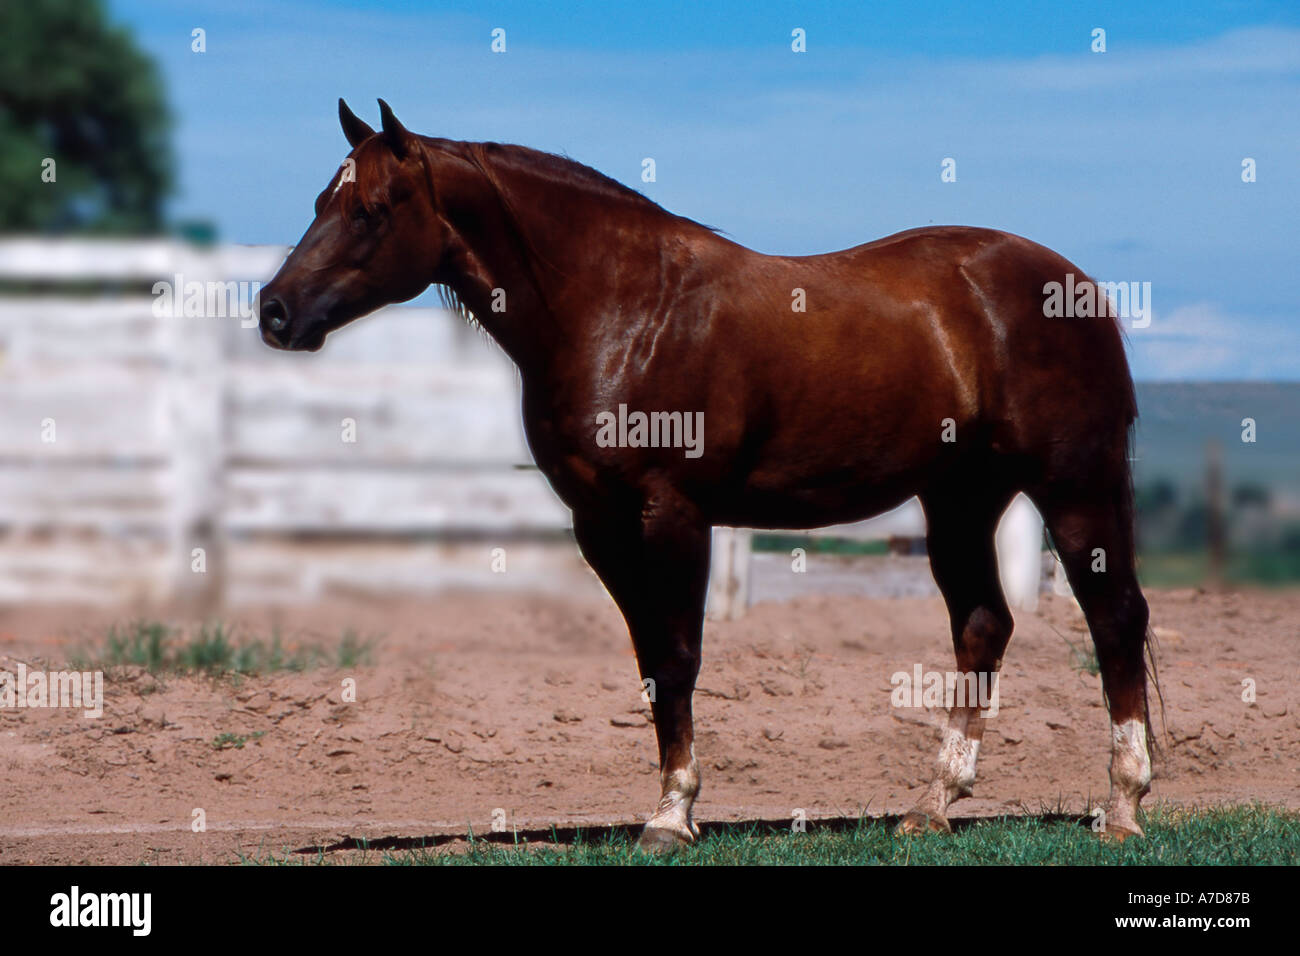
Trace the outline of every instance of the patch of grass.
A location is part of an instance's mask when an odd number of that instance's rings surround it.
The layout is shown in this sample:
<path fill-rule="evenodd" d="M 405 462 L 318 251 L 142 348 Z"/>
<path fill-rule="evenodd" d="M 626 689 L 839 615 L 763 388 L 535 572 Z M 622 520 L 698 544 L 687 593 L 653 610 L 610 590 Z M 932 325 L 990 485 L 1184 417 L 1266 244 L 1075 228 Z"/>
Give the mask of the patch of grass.
<path fill-rule="evenodd" d="M 1076 644 L 1063 637 L 1069 649 L 1069 663 L 1072 670 L 1079 673 L 1086 673 L 1094 677 L 1099 675 L 1100 667 L 1095 648 L 1091 642 L 1086 639 L 1082 644 Z"/>
<path fill-rule="evenodd" d="M 248 673 L 253 670 L 249 644 L 237 649 L 229 630 L 221 622 L 211 625 L 204 624 L 196 635 L 192 635 L 189 640 L 176 646 L 172 668 L 183 673 L 207 673 L 212 674 L 229 672 Z"/>
<path fill-rule="evenodd" d="M 795 548 L 803 548 L 807 554 L 848 555 L 884 555 L 889 553 L 888 541 L 882 540 L 861 540 L 837 537 L 816 537 L 805 535 L 777 533 L 756 533 L 752 539 L 752 550 L 756 552 L 776 552 L 788 554 Z"/>
<path fill-rule="evenodd" d="M 141 667 L 153 673 L 164 668 L 166 657 L 164 647 L 169 639 L 169 628 L 158 622 L 138 621 L 123 628 L 113 625 L 107 636 L 103 662 L 119 665 L 131 665 Z"/>
<path fill-rule="evenodd" d="M 1116 843 L 1097 839 L 1086 821 L 1053 817 L 1002 817 L 970 823 L 955 834 L 914 838 L 895 836 L 891 821 L 863 820 L 845 830 L 810 826 L 808 833 L 791 833 L 788 828 L 754 824 L 714 828 L 696 844 L 663 856 L 646 855 L 635 846 L 636 832 L 619 828 L 589 841 L 580 835 L 571 844 L 521 842 L 516 845 L 472 839 L 452 853 L 444 849 L 416 849 L 384 853 L 383 863 L 395 865 L 856 865 L 939 866 L 988 865 L 1295 865 L 1300 862 L 1300 814 L 1259 805 L 1198 809 L 1157 807 L 1145 816 L 1146 839 Z M 327 862 L 318 855 L 301 857 L 303 863 Z M 266 863 L 290 862 L 286 857 Z"/>
<path fill-rule="evenodd" d="M 1222 579 L 1229 585 L 1249 585 L 1267 587 L 1293 587 L 1300 582 L 1300 547 L 1292 546 L 1271 550 L 1263 548 L 1228 553 Z M 1176 587 L 1196 587 L 1205 585 L 1210 580 L 1209 557 L 1205 550 L 1192 551 L 1142 551 L 1138 567 L 1139 581 L 1145 587 L 1169 588 Z"/>
<path fill-rule="evenodd" d="M 337 668 L 342 669 L 348 669 L 369 664 L 371 658 L 372 642 L 362 638 L 349 628 L 344 631 L 338 651 L 337 658 Z"/>
<path fill-rule="evenodd" d="M 139 667 L 154 675 L 202 675 L 212 677 L 258 675 L 287 671 L 300 672 L 319 667 L 350 668 L 369 664 L 374 641 L 362 638 L 352 629 L 345 630 L 336 650 L 314 643 L 286 649 L 278 631 L 268 640 L 240 635 L 229 625 L 221 621 L 206 623 L 188 632 L 156 621 L 138 620 L 125 625 L 115 625 L 110 628 L 101 651 L 97 653 L 82 652 L 74 656 L 71 666 L 80 670 L 106 670 L 123 667 Z"/>
<path fill-rule="evenodd" d="M 258 731 L 247 735 L 240 735 L 228 732 L 217 735 L 212 742 L 213 748 L 218 750 L 233 749 L 242 749 L 249 741 L 259 739 L 265 735 L 266 731 Z"/>

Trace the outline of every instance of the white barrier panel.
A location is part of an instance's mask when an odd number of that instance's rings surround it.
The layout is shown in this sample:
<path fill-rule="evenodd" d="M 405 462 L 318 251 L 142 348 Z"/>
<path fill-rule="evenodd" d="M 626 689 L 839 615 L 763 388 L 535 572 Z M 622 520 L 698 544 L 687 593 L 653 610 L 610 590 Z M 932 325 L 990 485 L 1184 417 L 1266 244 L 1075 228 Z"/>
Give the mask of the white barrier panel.
<path fill-rule="evenodd" d="M 750 566 L 752 549 L 752 530 L 720 527 L 713 530 L 712 560 L 706 611 L 708 618 L 715 620 L 733 620 L 742 616 L 749 605 Z"/>
<path fill-rule="evenodd" d="M 1003 515 L 996 533 L 996 544 L 1000 578 L 1007 601 L 1013 610 L 1033 611 L 1037 609 L 1042 570 L 1043 521 L 1028 498 L 1018 494 Z M 750 544 L 753 534 L 742 529 L 715 528 L 709 593 L 708 616 L 716 620 L 739 618 L 748 606 L 750 591 Z M 924 514 L 918 500 L 913 498 L 899 507 L 867 521 L 792 533 L 820 537 L 840 537 L 858 540 L 881 540 L 894 536 L 919 537 L 926 533 Z"/>
<path fill-rule="evenodd" d="M 1041 552 L 1042 548 L 1043 520 L 1026 495 L 1018 494 L 1004 513 L 995 536 L 1001 582 L 1006 600 L 1013 610 L 1036 611 L 1038 604 L 1042 564 Z"/>

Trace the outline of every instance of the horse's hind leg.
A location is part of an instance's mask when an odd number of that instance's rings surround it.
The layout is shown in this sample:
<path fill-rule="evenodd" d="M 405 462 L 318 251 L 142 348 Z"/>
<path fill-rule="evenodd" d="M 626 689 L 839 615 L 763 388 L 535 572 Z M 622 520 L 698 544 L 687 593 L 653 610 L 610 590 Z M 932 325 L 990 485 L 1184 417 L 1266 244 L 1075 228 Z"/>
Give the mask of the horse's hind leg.
<path fill-rule="evenodd" d="M 1014 625 L 999 582 L 994 535 L 1000 515 L 1011 498 L 1010 492 L 974 492 L 967 486 L 921 496 L 927 519 L 927 545 L 933 575 L 948 607 L 958 672 L 963 675 L 976 675 L 976 686 L 996 692 L 994 681 Z M 984 731 L 985 718 L 980 716 L 981 702 L 965 694 L 950 707 L 939 755 L 936 775 L 915 807 L 906 815 L 898 827 L 900 833 L 922 833 L 928 830 L 949 831 L 947 809 L 954 800 L 970 794 L 975 780 L 977 754 Z"/>
<path fill-rule="evenodd" d="M 1118 839 L 1143 834 L 1136 817 L 1140 799 L 1148 792 L 1152 774 L 1147 741 L 1148 727 L 1145 655 L 1149 611 L 1137 580 L 1134 564 L 1131 496 L 1126 481 L 1116 481 L 1062 494 L 1035 495 L 1074 591 L 1087 620 L 1096 651 L 1111 723 L 1110 806 L 1105 822 L 1105 834 Z"/>

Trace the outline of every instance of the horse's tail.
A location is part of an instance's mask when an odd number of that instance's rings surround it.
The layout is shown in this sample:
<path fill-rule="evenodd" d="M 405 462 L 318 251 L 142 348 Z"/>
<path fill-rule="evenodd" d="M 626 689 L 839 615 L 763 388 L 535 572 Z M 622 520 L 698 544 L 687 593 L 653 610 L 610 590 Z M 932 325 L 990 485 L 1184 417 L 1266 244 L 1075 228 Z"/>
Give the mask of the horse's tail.
<path fill-rule="evenodd" d="M 1124 452 L 1122 466 L 1122 481 L 1119 489 L 1117 505 L 1121 526 L 1127 531 L 1128 564 L 1136 570 L 1138 563 L 1138 524 L 1136 506 L 1136 494 L 1133 463 L 1135 459 L 1137 426 L 1139 414 L 1135 385 L 1125 363 L 1127 393 Z M 1153 689 L 1160 710 L 1162 727 L 1165 726 L 1164 700 L 1158 674 L 1156 636 L 1148 618 L 1144 638 L 1144 665 L 1146 676 L 1143 705 L 1147 749 L 1153 757 L 1160 753 L 1159 740 L 1154 728 L 1151 713 L 1151 693 Z M 1111 314 L 1121 335 L 1126 340 L 1123 327 L 1112 305 Z"/>

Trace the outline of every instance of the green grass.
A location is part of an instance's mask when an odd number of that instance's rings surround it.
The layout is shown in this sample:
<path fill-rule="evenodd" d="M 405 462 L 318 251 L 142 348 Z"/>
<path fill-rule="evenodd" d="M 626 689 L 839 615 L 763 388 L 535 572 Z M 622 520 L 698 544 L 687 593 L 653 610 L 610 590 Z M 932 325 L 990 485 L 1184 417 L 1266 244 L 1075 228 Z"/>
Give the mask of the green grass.
<path fill-rule="evenodd" d="M 816 537 L 805 535 L 781 533 L 756 533 L 752 539 L 752 550 L 756 552 L 772 552 L 789 554 L 794 548 L 803 548 L 807 554 L 846 555 L 852 556 L 871 555 L 885 555 L 889 553 L 888 542 L 884 540 L 859 540 L 837 537 Z"/>
<path fill-rule="evenodd" d="M 243 735 L 227 732 L 221 733 L 214 738 L 211 744 L 216 750 L 235 749 L 242 749 L 251 740 L 257 740 L 265 735 L 266 731 L 258 731 L 247 735 Z"/>
<path fill-rule="evenodd" d="M 960 826 L 956 834 L 908 838 L 894 835 L 893 820 L 865 819 L 836 828 L 810 824 L 807 834 L 768 824 L 743 824 L 708 827 L 699 843 L 662 857 L 644 853 L 635 846 L 636 830 L 619 828 L 577 834 L 561 844 L 554 838 L 532 842 L 506 834 L 471 838 L 449 846 L 385 849 L 360 844 L 350 857 L 338 857 L 322 852 L 242 855 L 242 863 L 269 865 L 317 865 L 334 863 L 404 865 L 883 865 L 908 866 L 1015 865 L 1295 865 L 1300 862 L 1300 814 L 1258 805 L 1204 809 L 1156 808 L 1145 816 L 1146 839 L 1119 843 L 1099 841 L 1085 821 L 1058 815 L 995 818 Z"/>
<path fill-rule="evenodd" d="M 320 667 L 352 668 L 370 663 L 372 641 L 363 639 L 352 630 L 345 630 L 335 650 L 316 644 L 309 644 L 286 648 L 277 632 L 269 640 L 237 634 L 230 626 L 221 622 L 206 623 L 188 632 L 156 621 L 138 620 L 125 625 L 115 625 L 110 628 L 101 651 L 79 654 L 70 665 L 77 670 L 107 670 L 123 667 L 138 667 L 154 675 L 200 675 L 216 677 L 266 674 L 285 671 L 298 672 Z"/>
<path fill-rule="evenodd" d="M 1300 582 L 1300 551 L 1259 551 L 1232 552 L 1228 555 L 1222 572 L 1224 582 L 1230 585 L 1251 585 L 1265 587 L 1293 587 Z M 1140 553 L 1138 568 L 1139 580 L 1144 587 L 1166 588 L 1203 586 L 1210 578 L 1209 558 L 1205 550 L 1197 551 L 1144 551 Z"/>
<path fill-rule="evenodd" d="M 1069 666 L 1077 673 L 1086 673 L 1094 677 L 1100 674 L 1100 665 L 1096 654 L 1095 647 L 1089 639 L 1085 638 L 1082 642 L 1077 644 L 1071 641 L 1063 635 L 1061 635 L 1069 650 Z"/>
<path fill-rule="evenodd" d="M 1284 587 L 1300 584 L 1300 550 L 1291 548 L 1263 549 L 1229 553 L 1222 573 L 1227 584 Z M 1201 549 L 1187 551 L 1143 550 L 1140 555 L 1138 573 L 1142 586 L 1164 588 L 1203 586 L 1210 577 L 1208 553 Z M 889 554 L 888 541 L 802 535 L 793 533 L 755 533 L 751 546 L 754 552 L 788 554 L 797 546 L 810 555 L 830 555 L 850 557 Z"/>
<path fill-rule="evenodd" d="M 370 660 L 371 642 L 364 640 L 351 629 L 345 629 L 338 649 L 336 664 L 338 668 L 345 669 L 368 664 Z"/>

